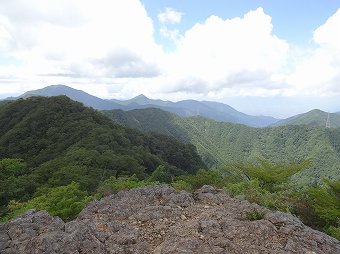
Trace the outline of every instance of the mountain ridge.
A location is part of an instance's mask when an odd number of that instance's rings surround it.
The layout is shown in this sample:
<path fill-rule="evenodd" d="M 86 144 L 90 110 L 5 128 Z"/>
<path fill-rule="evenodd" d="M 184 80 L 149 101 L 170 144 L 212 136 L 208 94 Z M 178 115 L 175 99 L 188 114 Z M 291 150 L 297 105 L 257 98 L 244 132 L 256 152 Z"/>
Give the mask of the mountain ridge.
<path fill-rule="evenodd" d="M 228 105 L 221 103 L 205 101 L 186 100 L 175 102 L 150 99 L 141 94 L 131 99 L 123 101 L 114 99 L 109 100 L 98 98 L 80 90 L 77 90 L 64 85 L 53 85 L 55 86 L 50 86 L 40 89 L 27 92 L 20 96 L 16 97 L 6 98 L 13 100 L 20 98 L 24 98 L 32 96 L 50 96 L 65 95 L 76 101 L 82 102 L 85 106 L 92 107 L 99 110 L 105 110 L 116 109 L 129 110 L 141 108 L 152 107 L 158 108 L 175 113 L 181 116 L 188 116 L 201 115 L 218 121 L 227 122 L 234 122 L 244 124 L 255 127 L 264 127 L 272 124 L 278 121 L 276 118 L 267 116 L 253 116 L 240 112 Z"/>
<path fill-rule="evenodd" d="M 0 218 L 8 212 L 8 203 L 12 200 L 24 202 L 31 198 L 41 188 L 55 188 L 77 182 L 81 189 L 93 193 L 102 182 L 111 177 L 135 176 L 139 179 L 145 179 L 160 167 L 164 167 L 169 176 L 193 173 L 202 168 L 206 168 L 193 145 L 181 142 L 171 137 L 155 133 L 146 133 L 119 125 L 115 123 L 96 110 L 87 107 L 64 96 L 55 97 L 31 97 L 10 102 L 0 107 Z M 4 170 L 8 162 L 15 164 L 21 170 Z"/>
<path fill-rule="evenodd" d="M 299 163 L 302 161 L 312 159 L 312 163 L 311 167 L 302 172 L 295 178 L 302 184 L 313 184 L 314 181 L 320 183 L 323 177 L 334 179 L 339 179 L 338 171 L 340 168 L 340 147 L 337 145 L 340 141 L 340 128 L 334 128 L 329 129 L 312 126 L 296 125 L 292 125 L 261 128 L 254 128 L 239 124 L 218 122 L 201 116 L 184 117 L 180 117 L 174 114 L 157 109 L 137 109 L 129 111 L 102 111 L 105 115 L 118 123 L 131 128 L 135 128 L 145 131 L 157 132 L 174 137 L 184 142 L 191 143 L 195 145 L 204 162 L 210 167 L 224 167 L 225 165 L 242 162 L 256 163 L 259 158 L 271 161 L 275 163 L 286 162 L 294 162 Z"/>
<path fill-rule="evenodd" d="M 326 123 L 329 115 L 330 124 L 331 129 L 332 128 L 336 128 L 340 127 L 340 115 L 337 113 L 333 113 L 325 112 L 316 108 L 305 113 L 300 114 L 283 120 L 281 120 L 271 126 L 297 125 L 306 125 L 311 126 L 326 127 Z"/>

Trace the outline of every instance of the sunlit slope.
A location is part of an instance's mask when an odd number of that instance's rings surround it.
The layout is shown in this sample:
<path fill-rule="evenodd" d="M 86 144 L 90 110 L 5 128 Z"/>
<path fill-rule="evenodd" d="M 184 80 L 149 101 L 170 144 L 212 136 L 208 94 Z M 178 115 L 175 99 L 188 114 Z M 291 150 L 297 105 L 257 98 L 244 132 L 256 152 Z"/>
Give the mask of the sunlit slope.
<path fill-rule="evenodd" d="M 301 125 L 293 125 L 268 128 L 252 128 L 244 125 L 218 122 L 202 117 L 189 117 L 185 118 L 157 109 L 145 109 L 143 110 L 134 110 L 126 112 L 120 111 L 105 111 L 104 113 L 112 119 L 119 123 L 132 128 L 137 128 L 141 130 L 157 132 L 175 137 L 185 142 L 189 142 L 195 145 L 206 164 L 211 167 L 220 167 L 228 164 L 240 162 L 254 162 L 259 158 L 261 158 L 275 162 L 300 162 L 306 160 L 311 160 L 311 166 L 295 178 L 302 184 L 307 183 L 320 182 L 322 177 L 340 179 L 340 129 L 330 129 Z"/>

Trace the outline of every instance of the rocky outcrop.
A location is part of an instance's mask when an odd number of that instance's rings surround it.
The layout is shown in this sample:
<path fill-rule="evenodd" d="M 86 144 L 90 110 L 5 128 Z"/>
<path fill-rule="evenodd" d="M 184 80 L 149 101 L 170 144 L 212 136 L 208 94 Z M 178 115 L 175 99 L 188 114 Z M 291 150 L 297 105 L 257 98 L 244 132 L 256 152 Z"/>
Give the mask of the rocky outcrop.
<path fill-rule="evenodd" d="M 232 198 L 222 191 L 206 186 L 192 194 L 185 192 L 176 192 L 172 187 L 161 185 L 125 191 L 90 203 L 74 221 L 64 223 L 60 218 L 49 216 L 47 212 L 30 210 L 25 214 L 0 226 L 0 253 L 134 253 L 155 253 L 159 254 L 182 253 L 314 253 L 328 253 L 333 254 L 340 253 L 340 243 L 334 238 L 305 226 L 294 216 L 279 212 L 274 212 L 246 201 Z M 246 213 L 255 209 L 263 213 L 264 217 L 259 220 L 250 221 L 246 219 Z"/>

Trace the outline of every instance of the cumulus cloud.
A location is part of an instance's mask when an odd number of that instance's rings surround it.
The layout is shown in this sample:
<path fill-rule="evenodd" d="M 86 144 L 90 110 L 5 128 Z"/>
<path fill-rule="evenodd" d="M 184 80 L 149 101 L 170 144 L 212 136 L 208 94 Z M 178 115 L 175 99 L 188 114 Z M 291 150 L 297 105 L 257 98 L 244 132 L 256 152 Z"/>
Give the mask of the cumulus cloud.
<path fill-rule="evenodd" d="M 340 23 L 340 9 L 338 9 L 338 11 L 326 21 L 326 23 L 321 26 L 314 31 L 313 37 L 315 42 L 321 45 L 325 45 L 330 46 L 338 50 L 340 49 L 340 33 L 339 29 Z"/>
<path fill-rule="evenodd" d="M 0 93 L 18 93 L 52 84 L 63 83 L 103 97 L 129 98 L 135 95 L 142 93 L 154 98 L 161 97 L 171 99 L 220 99 L 226 96 L 245 95 L 269 96 L 273 95 L 326 94 L 339 94 L 340 68 L 340 9 L 314 32 L 313 38 L 316 47 L 307 49 L 301 49 L 297 54 L 288 42 L 274 34 L 271 18 L 262 8 L 247 12 L 243 17 L 224 19 L 213 15 L 182 33 L 172 25 L 180 24 L 183 14 L 169 7 L 157 16 L 162 25 L 160 33 L 165 37 L 175 42 L 176 49 L 171 52 L 164 52 L 154 39 L 154 24 L 139 0 L 114 1 L 110 0 L 61 0 L 57 2 L 50 0 L 12 0 L 1 3 L 0 17 Z"/>
<path fill-rule="evenodd" d="M 175 10 L 175 9 L 170 8 L 166 8 L 164 12 L 160 12 L 158 15 L 158 19 L 160 23 L 165 24 L 178 24 L 182 21 L 181 20 L 183 13 L 180 12 Z"/>
<path fill-rule="evenodd" d="M 48 80 L 47 76 L 52 76 L 51 82 L 57 77 L 90 77 L 94 78 L 103 77 L 117 77 L 126 76 L 135 77 L 156 75 L 155 67 L 156 61 L 161 53 L 161 49 L 155 42 L 153 36 L 153 24 L 141 3 L 137 0 L 114 1 L 106 0 L 99 0 L 95 2 L 91 0 L 62 0 L 57 2 L 49 0 L 35 0 L 29 1 L 17 0 L 3 2 L 0 11 L 0 54 L 14 58 L 24 66 L 26 71 L 35 76 L 37 82 Z M 99 62 L 108 63 L 107 67 L 103 69 Z M 119 68 L 115 65 L 122 59 L 124 60 Z M 14 76 L 15 67 L 13 67 L 12 72 Z M 17 66 L 17 70 L 23 67 Z M 111 54 L 118 51 L 121 53 Z M 40 77 L 45 77 L 41 81 Z"/>
<path fill-rule="evenodd" d="M 291 86 L 296 94 L 319 95 L 340 95 L 339 85 L 340 75 L 340 28 L 340 8 L 338 11 L 327 20 L 326 23 L 315 30 L 313 35 L 313 39 L 317 46 L 312 50 L 308 51 L 308 53 L 296 66 L 293 72 L 287 77 L 287 81 Z"/>
<path fill-rule="evenodd" d="M 199 80 L 206 84 L 206 93 L 214 91 L 221 91 L 226 88 L 247 86 L 251 88 L 253 86 L 270 87 L 272 84 L 272 76 L 280 72 L 285 64 L 287 53 L 289 49 L 288 43 L 272 34 L 271 16 L 266 15 L 263 11 L 261 7 L 256 10 L 249 12 L 242 18 L 237 18 L 224 20 L 216 16 L 211 16 L 203 23 L 197 23 L 183 35 L 183 38 L 179 41 L 177 50 L 173 55 L 169 56 L 168 65 L 169 75 L 175 75 L 180 80 L 191 78 L 194 80 Z M 172 85 L 175 91 L 183 85 L 179 82 Z"/>
<path fill-rule="evenodd" d="M 147 78 L 154 77 L 159 75 L 159 71 L 157 66 L 150 63 L 145 62 L 142 57 L 139 56 L 135 53 L 131 51 L 124 49 L 117 49 L 114 51 L 110 52 L 107 56 L 96 61 L 97 65 L 101 67 L 105 74 L 108 76 L 112 75 L 112 77 L 121 78 L 132 78 L 143 77 Z"/>

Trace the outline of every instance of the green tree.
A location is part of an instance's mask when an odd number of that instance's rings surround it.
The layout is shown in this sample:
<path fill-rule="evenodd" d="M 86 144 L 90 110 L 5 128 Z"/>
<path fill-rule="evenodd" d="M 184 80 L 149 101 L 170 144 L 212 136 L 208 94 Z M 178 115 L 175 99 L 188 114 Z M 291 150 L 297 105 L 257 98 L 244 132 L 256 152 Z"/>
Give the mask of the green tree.
<path fill-rule="evenodd" d="M 340 181 L 332 182 L 328 180 L 324 180 L 326 184 L 326 186 L 313 187 L 308 190 L 308 201 L 310 205 L 313 209 L 316 214 L 323 222 L 327 226 L 336 224 L 340 217 Z"/>
<path fill-rule="evenodd" d="M 79 188 L 79 184 L 73 182 L 66 186 L 62 186 L 54 188 L 49 189 L 45 194 L 36 197 L 32 199 L 27 202 L 21 203 L 13 201 L 9 204 L 9 209 L 10 211 L 9 218 L 11 218 L 26 211 L 30 209 L 47 210 L 50 214 L 54 216 L 58 216 L 64 220 L 69 220 L 74 219 L 83 208 L 92 198 L 86 191 L 81 191 Z"/>
<path fill-rule="evenodd" d="M 246 163 L 238 163 L 231 166 L 225 168 L 225 174 L 230 176 L 230 180 L 237 181 L 247 180 L 250 181 L 256 179 L 259 181 L 260 187 L 265 189 L 270 192 L 274 192 L 281 188 L 283 184 L 288 183 L 291 177 L 295 174 L 305 169 L 310 165 L 310 161 L 305 161 L 301 163 L 272 163 L 268 161 L 262 159 L 258 159 L 258 163 L 254 164 Z"/>
<path fill-rule="evenodd" d="M 106 180 L 98 187 L 97 192 L 97 196 L 99 197 L 106 196 L 111 194 L 116 193 L 122 190 L 129 190 L 135 188 L 141 187 L 149 184 L 153 184 L 151 182 L 147 182 L 140 180 L 134 175 L 133 176 L 127 177 L 126 176 L 115 178 L 117 177 L 112 176 L 108 179 Z"/>
<path fill-rule="evenodd" d="M 167 183 L 171 183 L 172 181 L 173 176 L 169 171 L 164 165 L 161 165 L 156 168 L 156 169 L 151 175 L 148 180 L 151 182 Z"/>
<path fill-rule="evenodd" d="M 28 175 L 30 171 L 27 167 L 26 163 L 20 159 L 12 159 L 6 158 L 8 159 L 1 159 L 0 162 L 0 214 L 6 212 L 5 208 L 11 199 L 22 200 L 27 200 L 30 194 L 34 192 L 35 188 L 35 184 Z"/>
<path fill-rule="evenodd" d="M 324 178 L 325 186 L 321 186 L 309 188 L 307 195 L 307 201 L 308 205 L 312 208 L 313 213 L 313 217 L 316 218 L 315 224 L 320 227 L 323 227 L 324 230 L 336 238 L 340 239 L 340 181 L 336 181 L 332 182 Z"/>

